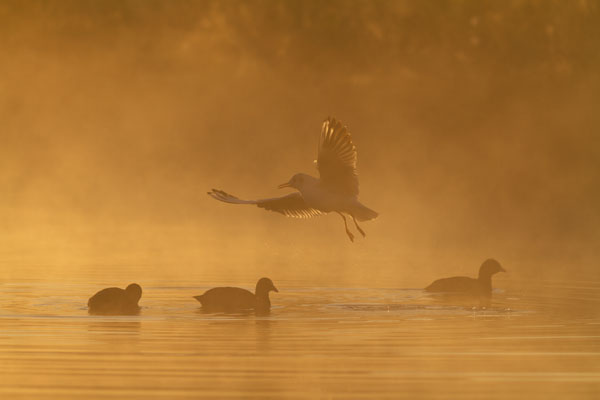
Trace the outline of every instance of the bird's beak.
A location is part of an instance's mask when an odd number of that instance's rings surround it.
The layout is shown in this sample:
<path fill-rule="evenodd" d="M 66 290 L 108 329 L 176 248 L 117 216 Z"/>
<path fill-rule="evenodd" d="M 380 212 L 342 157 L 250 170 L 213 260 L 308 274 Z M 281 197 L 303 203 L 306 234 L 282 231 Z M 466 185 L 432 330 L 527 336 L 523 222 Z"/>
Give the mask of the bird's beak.
<path fill-rule="evenodd" d="M 288 182 L 278 185 L 279 190 L 280 189 L 288 187 L 292 187 L 291 186 L 290 182 Z"/>
<path fill-rule="evenodd" d="M 278 292 L 279 292 L 277 288 L 273 285 L 272 288 L 273 291 Z"/>

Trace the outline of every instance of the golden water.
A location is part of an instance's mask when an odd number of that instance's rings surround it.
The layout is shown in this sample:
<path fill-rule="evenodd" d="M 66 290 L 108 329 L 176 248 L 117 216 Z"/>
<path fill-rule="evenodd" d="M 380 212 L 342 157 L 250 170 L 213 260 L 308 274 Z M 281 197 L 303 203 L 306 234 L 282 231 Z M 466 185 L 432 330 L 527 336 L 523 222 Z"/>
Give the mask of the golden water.
<path fill-rule="evenodd" d="M 598 398 L 600 391 L 600 281 L 546 282 L 524 289 L 496 289 L 491 304 L 485 308 L 460 301 L 442 300 L 419 289 L 366 287 L 362 288 L 311 287 L 300 281 L 275 281 L 281 292 L 272 294 L 273 309 L 270 316 L 202 314 L 192 296 L 222 282 L 201 282 L 196 285 L 172 280 L 159 286 L 139 281 L 144 288 L 140 316 L 114 317 L 87 316 L 85 304 L 88 297 L 103 286 L 104 281 L 88 282 L 73 277 L 67 280 L 0 280 L 0 399 L 161 398 L 316 398 L 331 399 L 366 398 L 557 398 Z M 239 286 L 252 287 L 254 282 L 241 282 Z"/>

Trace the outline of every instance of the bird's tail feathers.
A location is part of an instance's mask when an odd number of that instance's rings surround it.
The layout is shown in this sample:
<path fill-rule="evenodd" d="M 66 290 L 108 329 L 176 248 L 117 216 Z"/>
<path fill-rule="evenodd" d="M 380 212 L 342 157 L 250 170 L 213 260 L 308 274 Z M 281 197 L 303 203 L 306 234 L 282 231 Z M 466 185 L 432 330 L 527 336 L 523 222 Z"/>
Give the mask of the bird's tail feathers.
<path fill-rule="evenodd" d="M 378 213 L 371 209 L 359 203 L 358 203 L 357 207 L 353 210 L 353 214 L 355 218 L 359 221 L 366 221 L 371 220 L 377 218 L 378 214 Z"/>

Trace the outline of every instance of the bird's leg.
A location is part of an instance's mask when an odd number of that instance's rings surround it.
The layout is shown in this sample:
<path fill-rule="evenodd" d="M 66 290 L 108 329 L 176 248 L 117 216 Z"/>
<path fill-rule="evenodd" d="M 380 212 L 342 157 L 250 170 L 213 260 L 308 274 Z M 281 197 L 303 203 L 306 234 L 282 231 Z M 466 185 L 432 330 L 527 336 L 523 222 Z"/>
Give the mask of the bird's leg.
<path fill-rule="evenodd" d="M 341 213 L 336 211 L 342 218 L 344 222 L 345 226 L 345 229 L 348 236 L 353 243 L 354 240 L 354 236 L 349 230 L 347 226 L 347 224 L 346 217 Z"/>
<path fill-rule="evenodd" d="M 361 233 L 363 237 L 366 237 L 366 235 L 365 233 L 359 226 L 354 215 L 351 214 L 352 217 L 354 222 L 355 226 L 360 233 Z"/>

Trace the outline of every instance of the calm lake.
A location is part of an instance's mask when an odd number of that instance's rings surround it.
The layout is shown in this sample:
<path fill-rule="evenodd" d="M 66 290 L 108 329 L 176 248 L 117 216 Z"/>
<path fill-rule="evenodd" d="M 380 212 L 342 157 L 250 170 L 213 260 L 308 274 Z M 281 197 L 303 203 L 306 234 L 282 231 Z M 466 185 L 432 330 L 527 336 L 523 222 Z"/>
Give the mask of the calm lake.
<path fill-rule="evenodd" d="M 70 277 L 66 280 L 0 280 L 0 399 L 160 398 L 317 398 L 321 399 L 400 398 L 541 398 L 598 398 L 600 390 L 600 281 L 544 282 L 527 289 L 496 288 L 491 303 L 485 307 L 462 299 L 441 299 L 416 288 L 340 287 L 310 287 L 304 282 L 274 280 L 281 293 L 271 293 L 273 308 L 269 316 L 203 314 L 193 296 L 213 286 L 234 285 L 253 289 L 255 282 L 206 281 L 197 283 L 170 281 L 158 286 L 139 280 L 144 289 L 140 316 L 104 317 L 87 315 L 86 298 L 107 285 L 106 281 Z"/>

